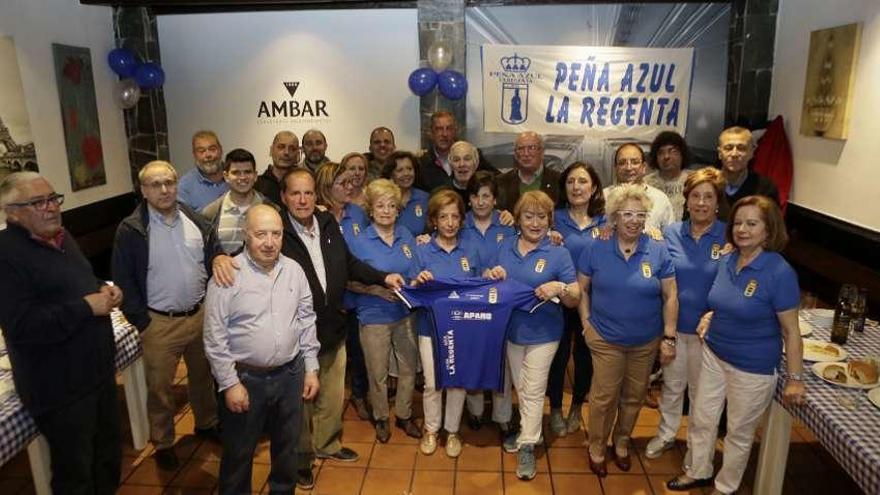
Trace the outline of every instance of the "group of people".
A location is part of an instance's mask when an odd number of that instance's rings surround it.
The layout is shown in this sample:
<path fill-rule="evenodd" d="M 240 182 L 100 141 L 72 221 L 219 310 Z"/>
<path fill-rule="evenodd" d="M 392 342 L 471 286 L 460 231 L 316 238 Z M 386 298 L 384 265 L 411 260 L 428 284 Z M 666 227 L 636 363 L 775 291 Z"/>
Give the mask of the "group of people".
<path fill-rule="evenodd" d="M 63 199 L 42 176 L 29 172 L 12 174 L 0 184 L 0 200 L 10 226 L 0 234 L 1 322 L 14 369 L 16 389 L 51 446 L 54 491 L 61 493 L 113 493 L 119 481 L 120 451 L 115 402 L 113 332 L 108 314 L 117 306 L 141 333 L 148 391 L 147 407 L 157 466 L 171 471 L 180 465 L 174 449 L 174 379 L 180 357 L 186 361 L 188 396 L 195 419 L 195 434 L 222 443 L 220 493 L 250 493 L 252 457 L 262 434 L 271 437 L 270 492 L 283 493 L 314 484 L 313 459 L 356 462 L 359 453 L 342 445 L 346 374 L 351 379 L 351 405 L 362 419 L 373 421 L 378 442 L 388 442 L 392 434 L 389 383 L 395 381 L 393 427 L 419 440 L 420 453 L 431 456 L 442 442 L 449 457 L 461 454 L 460 422 L 481 428 L 488 391 L 439 386 L 439 340 L 430 309 L 410 310 L 398 290 L 474 280 L 514 281 L 528 288 L 524 296 L 544 303 L 511 311 L 497 353 L 480 357 L 503 365 L 501 385 L 491 390 L 491 419 L 501 431 L 503 450 L 517 453 L 517 477 L 527 481 L 536 475 L 536 450 L 541 444 L 544 396 L 550 398 L 550 432 L 559 437 L 587 427 L 589 469 L 604 477 L 609 456 L 623 472 L 631 469 L 631 435 L 657 359 L 664 367 L 660 425 L 644 454 L 655 459 L 675 443 L 686 390 L 690 400 L 688 451 L 681 475 L 667 483 L 674 491 L 712 484 L 716 429 L 726 400 L 727 420 L 723 467 L 713 478 L 716 493 L 733 493 L 739 486 L 759 419 L 773 397 L 783 341 L 788 351 L 785 398 L 799 404 L 805 395 L 797 318 L 799 294 L 796 274 L 780 254 L 787 237 L 772 182 L 747 169 L 754 146 L 749 130 L 729 127 L 719 137 L 720 168 L 691 169 L 687 144 L 676 132 L 659 133 L 648 154 L 637 144 L 622 144 L 614 155 L 615 184 L 604 188 L 594 167 L 578 161 L 560 171 L 545 167 L 543 137 L 531 131 L 516 135 L 512 168 L 503 174 L 486 162 L 473 144 L 457 140 L 458 128 L 451 112 L 437 112 L 431 119 L 432 146 L 420 156 L 396 149 L 392 130 L 380 126 L 370 134 L 369 153 L 348 153 L 337 163 L 326 158 L 327 138 L 317 129 L 302 135 L 279 131 L 268 148 L 273 163 L 259 176 L 254 155 L 241 148 L 225 154 L 216 133 L 200 130 L 191 139 L 196 168 L 182 177 L 168 161 L 148 162 L 137 176 L 143 201 L 117 228 L 112 260 L 113 285 L 99 281 L 59 219 Z M 571 407 L 565 415 L 562 409 L 564 375 L 570 357 L 574 362 Z M 422 373 L 424 420 L 419 425 L 411 404 Z M 514 425 L 512 390 L 516 391 L 520 421 Z M 580 412 L 586 400 L 591 406 L 585 423 Z"/>

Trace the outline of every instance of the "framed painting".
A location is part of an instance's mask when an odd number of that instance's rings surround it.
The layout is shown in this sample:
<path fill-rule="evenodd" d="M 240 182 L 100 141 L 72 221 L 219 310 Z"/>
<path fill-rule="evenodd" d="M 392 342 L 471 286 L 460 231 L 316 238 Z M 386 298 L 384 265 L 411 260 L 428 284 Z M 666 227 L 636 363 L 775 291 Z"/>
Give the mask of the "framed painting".
<path fill-rule="evenodd" d="M 6 36 L 0 36 L 0 103 L 0 182 L 10 173 L 21 171 L 38 171 L 38 166 L 28 113 L 26 108 L 24 92 L 18 65 L 15 46 L 13 38 Z"/>
<path fill-rule="evenodd" d="M 53 44 L 54 63 L 62 116 L 68 165 L 72 189 L 76 191 L 107 183 L 103 155 L 90 50 L 87 48 Z"/>

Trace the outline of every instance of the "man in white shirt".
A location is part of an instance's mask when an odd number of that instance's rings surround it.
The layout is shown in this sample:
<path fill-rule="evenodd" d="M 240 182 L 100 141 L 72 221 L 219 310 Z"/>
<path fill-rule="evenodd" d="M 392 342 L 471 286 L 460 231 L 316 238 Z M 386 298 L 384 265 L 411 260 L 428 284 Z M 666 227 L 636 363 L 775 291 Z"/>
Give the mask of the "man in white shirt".
<path fill-rule="evenodd" d="M 615 185 L 604 188 L 603 193 L 607 199 L 618 185 L 627 184 L 642 184 L 653 205 L 646 221 L 646 230 L 655 230 L 658 234 L 667 226 L 675 222 L 673 209 L 669 199 L 664 193 L 656 188 L 644 183 L 644 178 L 646 171 L 646 164 L 644 151 L 636 143 L 627 143 L 620 146 L 614 154 L 616 183 Z"/>

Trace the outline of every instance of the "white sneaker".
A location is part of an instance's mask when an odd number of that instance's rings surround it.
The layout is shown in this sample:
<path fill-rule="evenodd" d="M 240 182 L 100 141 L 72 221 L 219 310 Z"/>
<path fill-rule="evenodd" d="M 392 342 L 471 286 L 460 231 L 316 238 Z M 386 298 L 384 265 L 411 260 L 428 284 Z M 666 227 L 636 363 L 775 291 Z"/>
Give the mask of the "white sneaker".
<path fill-rule="evenodd" d="M 663 453 L 665 451 L 673 447 L 675 443 L 675 439 L 667 440 L 663 440 L 659 435 L 650 440 L 645 449 L 645 456 L 650 459 L 655 459 L 660 457 Z"/>
<path fill-rule="evenodd" d="M 456 458 L 461 455 L 462 448 L 461 437 L 456 433 L 449 433 L 447 437 L 445 449 L 447 456 L 451 458 Z"/>
<path fill-rule="evenodd" d="M 437 445 L 437 433 L 425 432 L 422 439 L 420 443 L 420 450 L 423 454 L 427 455 L 431 455 L 436 451 Z"/>

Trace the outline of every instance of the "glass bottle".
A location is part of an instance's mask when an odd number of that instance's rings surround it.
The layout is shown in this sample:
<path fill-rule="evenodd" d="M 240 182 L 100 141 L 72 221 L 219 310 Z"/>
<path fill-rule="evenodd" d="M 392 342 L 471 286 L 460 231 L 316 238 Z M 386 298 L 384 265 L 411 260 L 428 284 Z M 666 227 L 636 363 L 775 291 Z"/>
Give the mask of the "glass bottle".
<path fill-rule="evenodd" d="M 840 290 L 837 304 L 835 309 L 831 333 L 831 342 L 841 345 L 846 344 L 850 328 L 851 314 L 851 303 L 856 287 L 850 284 L 844 284 Z"/>
<path fill-rule="evenodd" d="M 852 304 L 851 309 L 851 314 L 850 327 L 851 331 L 862 332 L 864 331 L 865 321 L 867 309 L 867 288 L 861 287 Z"/>

